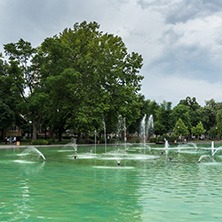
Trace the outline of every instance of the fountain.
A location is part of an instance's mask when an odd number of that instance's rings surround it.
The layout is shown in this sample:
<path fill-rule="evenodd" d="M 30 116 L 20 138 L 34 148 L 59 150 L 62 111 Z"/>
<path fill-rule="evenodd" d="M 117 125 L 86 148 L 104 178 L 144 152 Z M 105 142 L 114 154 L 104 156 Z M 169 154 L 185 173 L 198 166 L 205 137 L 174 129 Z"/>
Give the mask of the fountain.
<path fill-rule="evenodd" d="M 116 144 L 119 145 L 121 141 L 121 135 L 123 120 L 122 119 L 122 115 L 119 115 L 118 118 L 117 128 L 116 135 Z"/>
<path fill-rule="evenodd" d="M 212 157 L 214 157 L 215 154 L 220 150 L 222 150 L 222 147 L 219 147 L 215 149 L 212 153 Z"/>
<path fill-rule="evenodd" d="M 198 163 L 200 163 L 202 159 L 211 158 L 211 156 L 209 155 L 201 155 L 199 159 L 198 158 Z"/>
<path fill-rule="evenodd" d="M 152 134 L 154 129 L 154 125 L 153 121 L 154 123 L 153 116 L 152 114 L 151 114 L 148 119 L 147 126 L 147 135 L 149 138 Z"/>
<path fill-rule="evenodd" d="M 25 218 L 32 220 L 56 221 L 61 217 L 63 221 L 76 220 L 83 221 L 87 219 L 91 221 L 156 221 L 169 221 L 176 222 L 180 218 L 189 221 L 203 221 L 203 217 L 207 221 L 220 221 L 219 217 L 221 209 L 219 204 L 221 197 L 221 172 L 222 160 L 219 155 L 219 149 L 214 147 L 215 156 L 219 156 L 215 161 L 208 154 L 199 158 L 198 152 L 192 156 L 188 153 L 177 155 L 175 144 L 170 146 L 165 140 L 165 144 L 159 145 L 160 150 L 151 149 L 147 155 L 136 152 L 121 153 L 117 156 L 112 156 L 110 151 L 104 154 L 104 145 L 97 146 L 96 159 L 86 159 L 88 150 L 94 149 L 94 143 L 89 146 L 78 144 L 78 159 L 67 158 L 69 153 L 58 153 L 59 147 L 53 147 L 44 148 L 44 154 L 47 158 L 47 162 L 36 161 L 31 164 L 18 164 L 13 161 L 20 154 L 26 155 L 22 148 L 0 150 L 0 164 L 3 177 L 1 184 L 1 200 L 0 205 L 2 209 L 0 218 L 5 221 L 16 220 L 21 221 Z M 169 150 L 170 154 L 167 158 L 163 155 L 157 156 L 164 150 Z M 38 152 L 29 149 L 33 156 L 42 158 Z M 109 150 L 116 150 L 115 146 L 110 145 Z M 210 144 L 205 152 L 211 153 Z M 58 196 L 61 200 L 55 205 Z M 203 152 L 203 146 L 197 149 Z M 52 211 L 47 209 L 53 205 Z M 158 145 L 151 145 L 154 149 Z M 196 163 L 198 159 L 202 164 Z M 198 201 L 198 207 L 194 207 Z M 149 192 L 152 187 L 156 188 Z M 149 210 L 152 205 L 152 211 Z M 27 148 L 26 153 L 29 153 Z"/>
<path fill-rule="evenodd" d="M 22 152 L 21 156 L 28 156 L 29 158 L 30 159 L 34 159 L 39 158 L 41 157 L 45 162 L 46 160 L 45 156 L 36 148 L 37 147 L 32 146 L 27 148 Z"/>
<path fill-rule="evenodd" d="M 75 142 L 71 142 L 65 145 L 59 150 L 57 151 L 60 152 L 73 152 L 73 149 L 76 154 L 77 152 L 77 148 L 76 139 L 72 140 Z"/>
<path fill-rule="evenodd" d="M 107 149 L 106 138 L 106 126 L 105 121 L 103 116 L 102 120 L 104 131 L 104 135 L 105 149 L 105 154 Z"/>
<path fill-rule="evenodd" d="M 96 155 L 96 151 L 97 137 L 97 133 L 95 129 L 94 132 L 94 137 L 95 149 L 95 153 Z"/>
<path fill-rule="evenodd" d="M 212 141 L 211 146 L 211 153 L 213 157 L 214 155 L 214 141 Z"/>
<path fill-rule="evenodd" d="M 140 127 L 140 136 L 143 140 L 143 144 L 145 148 L 146 144 L 146 114 L 145 114 L 141 122 Z"/>
<path fill-rule="evenodd" d="M 126 134 L 126 124 L 125 117 L 123 118 L 123 122 L 124 136 L 124 146 L 126 153 L 128 150 L 126 146 L 127 139 Z"/>

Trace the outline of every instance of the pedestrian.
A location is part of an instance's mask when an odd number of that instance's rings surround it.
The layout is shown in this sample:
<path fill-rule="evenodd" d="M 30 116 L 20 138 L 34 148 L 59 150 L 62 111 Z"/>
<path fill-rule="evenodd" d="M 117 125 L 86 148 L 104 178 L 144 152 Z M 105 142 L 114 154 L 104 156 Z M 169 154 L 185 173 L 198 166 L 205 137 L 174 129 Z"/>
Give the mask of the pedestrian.
<path fill-rule="evenodd" d="M 12 137 L 11 135 L 9 141 L 10 139 L 10 146 L 12 143 Z"/>
<path fill-rule="evenodd" d="M 6 135 L 5 139 L 5 143 L 7 146 L 8 142 L 8 139 Z"/>
<path fill-rule="evenodd" d="M 16 136 L 14 136 L 13 140 L 13 144 L 17 145 L 16 144 Z"/>

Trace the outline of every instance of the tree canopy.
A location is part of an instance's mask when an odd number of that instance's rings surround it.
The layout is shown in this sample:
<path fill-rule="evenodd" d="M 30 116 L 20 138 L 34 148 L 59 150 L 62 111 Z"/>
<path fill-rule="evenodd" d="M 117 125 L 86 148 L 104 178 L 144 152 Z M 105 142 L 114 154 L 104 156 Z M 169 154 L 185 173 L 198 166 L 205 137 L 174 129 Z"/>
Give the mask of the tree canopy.
<path fill-rule="evenodd" d="M 18 105 L 21 111 L 27 120 L 31 120 L 33 124 L 33 138 L 36 138 L 37 127 L 43 121 L 54 130 L 57 128 L 60 132 L 71 128 L 78 132 L 82 132 L 86 133 L 90 130 L 99 129 L 102 127 L 101 122 L 101 115 L 105 118 L 109 126 L 116 122 L 119 114 L 126 117 L 128 125 L 135 121 L 139 117 L 142 104 L 139 100 L 138 93 L 140 89 L 143 77 L 138 73 L 142 66 L 142 56 L 135 52 L 129 53 L 121 37 L 99 31 L 99 25 L 95 22 L 84 22 L 74 24 L 73 29 L 67 28 L 58 35 L 45 39 L 41 45 L 36 48 L 32 48 L 31 43 L 25 41 L 21 39 L 16 43 L 11 43 L 4 45 L 5 52 L 9 60 L 7 72 L 20 94 L 22 101 Z M 111 127 L 109 130 L 114 131 Z"/>
<path fill-rule="evenodd" d="M 141 120 L 145 116 L 153 115 L 154 123 L 154 133 L 158 136 L 165 134 L 186 135 L 190 134 L 199 135 L 206 131 L 211 135 L 221 136 L 221 121 L 222 103 L 211 100 L 205 102 L 205 106 L 200 106 L 195 97 L 187 97 L 183 99 L 173 108 L 171 102 L 164 101 L 160 104 L 144 97 L 140 92 L 143 77 L 140 73 L 143 63 L 142 55 L 135 52 L 128 52 L 127 48 L 121 37 L 102 32 L 97 22 L 75 23 L 72 28 L 66 28 L 58 34 L 45 39 L 38 47 L 34 48 L 30 42 L 21 39 L 17 42 L 4 45 L 6 60 L 0 54 L 0 130 L 3 132 L 13 124 L 24 127 L 31 121 L 33 131 L 32 135 L 35 140 L 40 127 L 55 132 L 60 140 L 63 133 L 68 130 L 79 135 L 84 134 L 86 137 L 95 130 L 99 133 L 103 131 L 103 121 L 106 121 L 107 133 L 115 133 L 119 116 L 123 116 L 129 133 L 138 133 Z"/>

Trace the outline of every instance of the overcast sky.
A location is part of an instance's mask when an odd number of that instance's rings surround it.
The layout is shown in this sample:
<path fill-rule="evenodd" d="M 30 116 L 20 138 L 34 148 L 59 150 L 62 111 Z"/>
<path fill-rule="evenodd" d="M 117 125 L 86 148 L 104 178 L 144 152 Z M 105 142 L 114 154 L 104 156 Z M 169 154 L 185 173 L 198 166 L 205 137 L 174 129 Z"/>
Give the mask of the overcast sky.
<path fill-rule="evenodd" d="M 85 20 L 88 22 L 95 21 L 99 23 L 101 31 L 110 33 L 121 36 L 127 47 L 129 52 L 137 52 L 143 56 L 144 64 L 141 73 L 145 78 L 142 82 L 142 93 L 148 99 L 155 100 L 161 104 L 163 100 L 170 101 L 176 106 L 181 99 L 185 99 L 187 96 L 195 97 L 201 105 L 205 105 L 205 100 L 209 100 L 213 98 L 218 102 L 222 102 L 222 0 L 0 0 L 0 52 L 3 52 L 3 44 L 12 42 L 16 42 L 21 38 L 32 43 L 34 47 L 39 46 L 46 37 L 50 37 L 61 32 L 67 27 L 72 28 L 75 22 L 80 23 Z"/>

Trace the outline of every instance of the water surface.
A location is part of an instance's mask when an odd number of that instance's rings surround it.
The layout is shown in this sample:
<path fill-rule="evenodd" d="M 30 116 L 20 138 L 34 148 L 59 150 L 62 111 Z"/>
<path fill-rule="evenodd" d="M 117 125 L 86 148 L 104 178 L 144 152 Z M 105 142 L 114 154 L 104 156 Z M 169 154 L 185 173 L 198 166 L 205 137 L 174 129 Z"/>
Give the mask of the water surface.
<path fill-rule="evenodd" d="M 0 166 L 1 170 L 0 195 L 0 221 L 101 221 L 176 221 L 222 221 L 221 203 L 222 195 L 222 159 L 219 152 L 214 158 L 202 159 L 201 164 L 197 162 L 200 156 L 211 154 L 208 150 L 185 150 L 178 154 L 176 150 L 167 152 L 159 150 L 150 150 L 143 147 L 130 146 L 128 152 L 124 153 L 124 148 L 106 147 L 108 153 L 103 154 L 104 147 L 96 147 L 97 153 L 95 155 L 93 147 L 78 147 L 78 153 L 68 148 L 39 148 L 48 161 L 44 161 L 35 155 L 24 155 L 23 149 L 0 150 Z M 121 165 L 116 165 L 119 160 Z M 76 159 L 72 158 L 76 155 Z"/>

